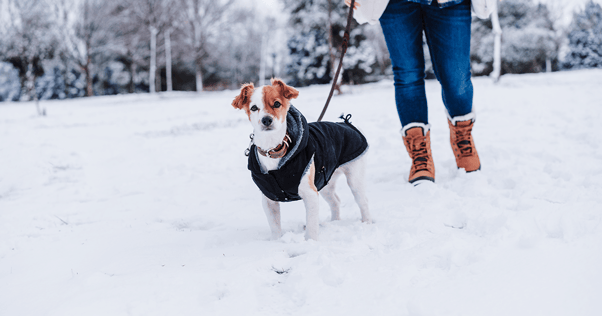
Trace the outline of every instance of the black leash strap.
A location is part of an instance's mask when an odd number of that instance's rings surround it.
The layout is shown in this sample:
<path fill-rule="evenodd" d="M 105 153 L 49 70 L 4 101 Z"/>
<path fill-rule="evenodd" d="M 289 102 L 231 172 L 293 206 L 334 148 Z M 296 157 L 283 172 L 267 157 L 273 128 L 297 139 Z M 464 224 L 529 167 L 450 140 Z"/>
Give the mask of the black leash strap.
<path fill-rule="evenodd" d="M 342 50 L 338 67 L 335 76 L 334 75 L 332 86 L 328 97 L 325 105 L 317 121 L 317 123 L 321 121 L 328 107 L 330 101 L 333 95 L 334 91 L 340 71 L 342 67 L 343 58 L 345 54 L 348 47 L 350 35 L 350 27 L 353 14 L 353 10 L 355 2 L 355 0 L 351 0 L 348 17 L 343 40 L 342 46 Z"/>

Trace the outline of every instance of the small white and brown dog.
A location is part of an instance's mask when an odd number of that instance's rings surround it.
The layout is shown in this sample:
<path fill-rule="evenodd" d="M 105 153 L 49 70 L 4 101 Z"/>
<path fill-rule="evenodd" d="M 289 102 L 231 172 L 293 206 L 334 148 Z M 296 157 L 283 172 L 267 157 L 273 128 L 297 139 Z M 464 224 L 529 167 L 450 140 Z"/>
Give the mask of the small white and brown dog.
<path fill-rule="evenodd" d="M 246 111 L 253 128 L 252 143 L 248 151 L 249 159 L 248 167 L 256 184 L 263 193 L 263 205 L 272 234 L 272 239 L 280 239 L 282 232 L 279 202 L 303 200 L 306 210 L 306 239 L 318 240 L 319 220 L 319 191 L 331 208 L 331 220 L 340 220 L 340 200 L 335 191 L 336 181 L 341 174 L 345 174 L 349 186 L 360 209 L 362 222 L 371 223 L 367 199 L 364 187 L 364 159 L 368 146 L 366 139 L 349 121 L 349 115 L 342 123 L 324 122 L 308 123 L 298 110 L 290 104 L 290 100 L 298 97 L 299 92 L 279 79 L 271 79 L 271 85 L 255 88 L 252 83 L 243 85 L 239 94 L 232 103 L 232 107 Z"/>

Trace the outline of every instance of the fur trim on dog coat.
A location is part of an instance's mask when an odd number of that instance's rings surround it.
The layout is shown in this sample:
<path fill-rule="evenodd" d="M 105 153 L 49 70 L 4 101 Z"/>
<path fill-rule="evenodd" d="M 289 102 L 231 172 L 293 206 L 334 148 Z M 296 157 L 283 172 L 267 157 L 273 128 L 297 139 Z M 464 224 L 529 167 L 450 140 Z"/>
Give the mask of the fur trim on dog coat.
<path fill-rule="evenodd" d="M 298 189 L 301 179 L 309 169 L 312 159 L 315 164 L 315 178 L 314 183 L 319 192 L 327 184 L 335 170 L 340 166 L 357 158 L 364 154 L 368 147 L 366 138 L 346 118 L 344 122 L 337 123 L 329 122 L 316 122 L 308 124 L 306 120 L 292 104 L 287 114 L 287 130 L 291 139 L 289 150 L 279 163 L 278 169 L 266 172 L 262 169 L 258 158 L 257 147 L 253 145 L 249 153 L 248 168 L 251 172 L 253 180 L 265 196 L 271 200 L 283 202 L 300 200 Z"/>

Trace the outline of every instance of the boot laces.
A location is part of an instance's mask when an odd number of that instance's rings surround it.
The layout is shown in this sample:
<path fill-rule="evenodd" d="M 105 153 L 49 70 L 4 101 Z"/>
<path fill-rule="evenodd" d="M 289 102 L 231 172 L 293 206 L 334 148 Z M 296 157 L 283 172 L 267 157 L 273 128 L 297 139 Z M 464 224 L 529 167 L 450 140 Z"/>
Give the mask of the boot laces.
<path fill-rule="evenodd" d="M 426 141 L 426 137 L 422 136 L 418 136 L 411 139 L 409 141 L 413 163 L 415 167 L 416 171 L 428 170 L 428 160 L 429 158 Z"/>
<path fill-rule="evenodd" d="M 472 130 L 472 126 L 465 127 L 455 127 L 456 144 L 460 151 L 460 155 L 463 157 L 469 157 L 473 155 L 473 145 L 471 132 Z"/>

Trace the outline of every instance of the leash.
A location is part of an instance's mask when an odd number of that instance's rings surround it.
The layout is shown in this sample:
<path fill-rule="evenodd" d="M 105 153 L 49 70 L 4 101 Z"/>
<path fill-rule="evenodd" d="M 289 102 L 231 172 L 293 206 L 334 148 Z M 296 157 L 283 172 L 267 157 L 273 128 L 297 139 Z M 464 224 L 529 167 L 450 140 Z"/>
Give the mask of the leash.
<path fill-rule="evenodd" d="M 333 95 L 334 91 L 340 71 L 342 67 L 343 58 L 345 54 L 348 47 L 350 35 L 350 27 L 353 14 L 353 10 L 355 2 L 355 0 L 351 0 L 347 22 L 343 39 L 342 48 L 342 52 L 340 58 L 339 64 L 335 74 L 330 92 L 325 105 L 317 121 L 317 123 L 321 121 L 328 107 L 330 101 Z"/>

